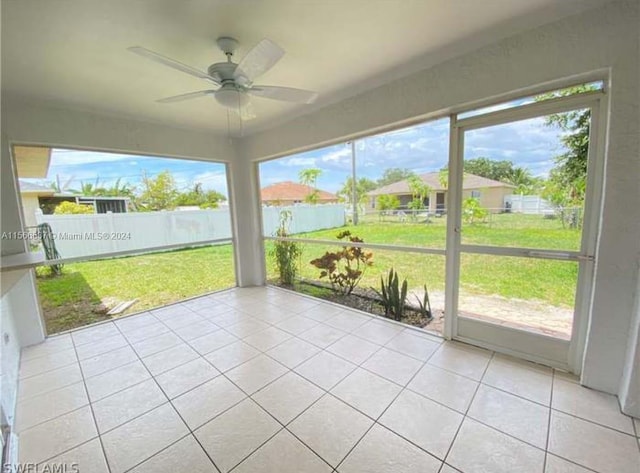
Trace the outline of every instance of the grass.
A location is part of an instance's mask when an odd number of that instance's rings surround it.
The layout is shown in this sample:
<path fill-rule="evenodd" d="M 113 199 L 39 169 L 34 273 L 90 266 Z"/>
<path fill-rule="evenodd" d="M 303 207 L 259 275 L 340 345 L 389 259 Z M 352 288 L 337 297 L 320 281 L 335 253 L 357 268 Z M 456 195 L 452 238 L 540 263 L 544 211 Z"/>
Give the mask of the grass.
<path fill-rule="evenodd" d="M 101 304 L 140 299 L 127 312 L 136 312 L 215 290 L 233 286 L 235 282 L 231 244 L 114 259 L 83 262 L 65 266 L 62 277 L 38 277 L 38 287 L 49 334 L 109 318 Z M 574 262 L 468 254 L 463 254 L 461 262 L 460 287 L 464 293 L 542 301 L 555 306 L 571 307 L 574 301 L 578 267 Z M 463 226 L 463 243 L 471 243 L 553 249 L 578 249 L 580 230 L 563 229 L 559 221 L 530 215 L 504 214 L 491 216 L 487 223 Z M 377 218 L 367 218 L 360 225 L 313 232 L 299 237 L 333 240 L 339 231 L 348 229 L 368 242 L 422 247 L 445 248 L 446 218 L 433 218 L 431 223 L 400 222 L 395 218 L 381 223 Z M 431 292 L 445 290 L 445 256 L 372 249 L 374 265 L 367 270 L 360 287 L 379 287 L 380 276 L 393 266 L 409 283 L 410 289 L 419 290 L 426 283 Z M 308 262 L 337 246 L 305 244 L 300 262 L 300 275 L 308 279 L 318 279 L 319 271 Z M 267 265 L 269 279 L 276 277 L 273 261 L 269 258 Z M 267 254 L 272 243 L 267 241 Z"/>
<path fill-rule="evenodd" d="M 39 276 L 37 282 L 48 333 L 55 333 L 109 318 L 101 306 L 104 301 L 111 302 L 139 299 L 127 312 L 137 312 L 208 292 L 234 286 L 235 280 L 231 245 L 222 245 L 120 258 L 85 262 L 66 265 L 60 277 Z"/>
<path fill-rule="evenodd" d="M 575 262 L 469 254 L 463 254 L 461 259 L 460 282 L 463 293 L 479 295 L 496 295 L 508 298 L 542 301 L 555 306 L 572 307 L 574 302 L 578 268 Z M 534 215 L 508 214 L 490 215 L 490 222 L 471 225 L 463 225 L 462 242 L 472 244 L 553 249 L 578 249 L 580 240 L 580 230 L 564 229 L 559 221 Z M 379 250 L 372 250 L 374 265 L 368 269 L 361 283 L 363 287 L 378 287 L 381 275 L 386 274 L 389 268 L 394 267 L 402 277 L 408 279 L 410 289 L 418 290 L 426 283 L 430 291 L 444 291 L 445 279 L 445 256 Z M 366 219 L 361 225 L 344 227 L 367 242 L 433 248 L 444 248 L 446 237 L 446 218 L 432 218 L 430 223 L 400 222 L 396 219 L 381 222 L 376 219 Z M 301 277 L 318 280 L 319 271 L 307 262 L 338 247 L 307 244 L 303 246 L 300 270 Z M 338 230 L 330 229 L 299 235 L 306 238 L 333 240 Z M 275 277 L 275 273 L 269 264 L 268 271 L 270 277 Z"/>

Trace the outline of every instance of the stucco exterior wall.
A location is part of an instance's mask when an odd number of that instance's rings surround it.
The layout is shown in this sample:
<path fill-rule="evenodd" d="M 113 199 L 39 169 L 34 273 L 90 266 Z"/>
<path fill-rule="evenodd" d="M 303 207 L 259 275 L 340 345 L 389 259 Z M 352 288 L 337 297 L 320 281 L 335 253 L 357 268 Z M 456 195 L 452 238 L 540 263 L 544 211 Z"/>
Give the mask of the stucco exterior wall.
<path fill-rule="evenodd" d="M 628 343 L 638 277 L 636 266 L 640 258 L 640 140 L 639 136 L 640 82 L 640 34 L 639 1 L 621 0 L 523 33 L 335 104 L 272 129 L 246 138 L 239 145 L 240 156 L 251 161 L 287 154 L 344 141 L 453 111 L 511 98 L 523 93 L 531 93 L 572 81 L 604 78 L 608 89 L 608 118 L 603 213 L 599 239 L 593 297 L 582 374 L 584 384 L 609 392 L 618 392 Z"/>
<path fill-rule="evenodd" d="M 38 196 L 33 194 L 21 194 L 22 206 L 23 211 L 24 223 L 27 226 L 36 226 L 37 224 L 35 213 L 39 208 Z"/>

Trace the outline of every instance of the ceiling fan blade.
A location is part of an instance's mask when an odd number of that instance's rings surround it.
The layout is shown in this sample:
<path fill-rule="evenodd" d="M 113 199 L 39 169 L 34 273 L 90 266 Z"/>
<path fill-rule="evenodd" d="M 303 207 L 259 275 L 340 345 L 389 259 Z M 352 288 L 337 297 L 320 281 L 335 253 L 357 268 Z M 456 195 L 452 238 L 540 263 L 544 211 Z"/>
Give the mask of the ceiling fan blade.
<path fill-rule="evenodd" d="M 127 47 L 128 51 L 129 51 L 156 62 L 167 66 L 192 76 L 210 81 L 220 85 L 219 81 L 204 72 L 192 67 L 140 46 Z"/>
<path fill-rule="evenodd" d="M 179 95 L 169 97 L 157 100 L 156 102 L 161 103 L 170 103 L 183 101 L 208 95 L 214 95 L 216 90 L 203 90 Z"/>
<path fill-rule="evenodd" d="M 309 104 L 314 102 L 318 98 L 318 93 L 316 92 L 300 89 L 286 87 L 257 85 L 248 89 L 248 93 L 253 95 L 276 100 Z"/>
<path fill-rule="evenodd" d="M 234 78 L 240 85 L 247 85 L 254 81 L 254 79 L 268 71 L 281 59 L 285 52 L 280 46 L 267 39 L 263 39 L 252 49 L 245 56 L 238 65 L 234 73 Z"/>

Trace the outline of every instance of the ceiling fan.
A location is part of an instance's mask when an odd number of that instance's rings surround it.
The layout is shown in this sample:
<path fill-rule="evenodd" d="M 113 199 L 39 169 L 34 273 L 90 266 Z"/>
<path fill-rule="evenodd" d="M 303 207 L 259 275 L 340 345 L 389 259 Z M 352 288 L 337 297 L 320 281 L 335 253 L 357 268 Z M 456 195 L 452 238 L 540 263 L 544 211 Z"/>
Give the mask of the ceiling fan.
<path fill-rule="evenodd" d="M 254 80 L 272 68 L 284 55 L 285 51 L 269 39 L 264 39 L 251 49 L 239 63 L 233 63 L 232 57 L 238 45 L 238 41 L 230 37 L 219 37 L 216 42 L 218 46 L 227 57 L 227 61 L 215 63 L 208 67 L 207 72 L 202 71 L 140 46 L 128 47 L 129 51 L 169 67 L 215 84 L 218 88 L 187 93 L 157 100 L 160 103 L 172 103 L 204 96 L 213 96 L 220 105 L 238 112 L 242 118 L 246 119 L 255 117 L 248 107 L 250 103 L 250 95 L 289 102 L 309 104 L 315 101 L 318 96 L 317 92 L 287 87 L 259 85 L 254 85 Z"/>

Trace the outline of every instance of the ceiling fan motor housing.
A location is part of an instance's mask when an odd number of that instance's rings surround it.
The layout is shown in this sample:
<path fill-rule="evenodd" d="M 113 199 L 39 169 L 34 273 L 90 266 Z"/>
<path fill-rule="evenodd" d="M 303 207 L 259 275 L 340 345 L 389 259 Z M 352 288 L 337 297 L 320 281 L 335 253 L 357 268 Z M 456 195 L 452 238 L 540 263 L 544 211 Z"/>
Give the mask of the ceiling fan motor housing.
<path fill-rule="evenodd" d="M 207 71 L 208 74 L 223 83 L 226 81 L 233 81 L 235 77 L 233 77 L 237 64 L 230 62 L 221 62 L 210 65 Z"/>

